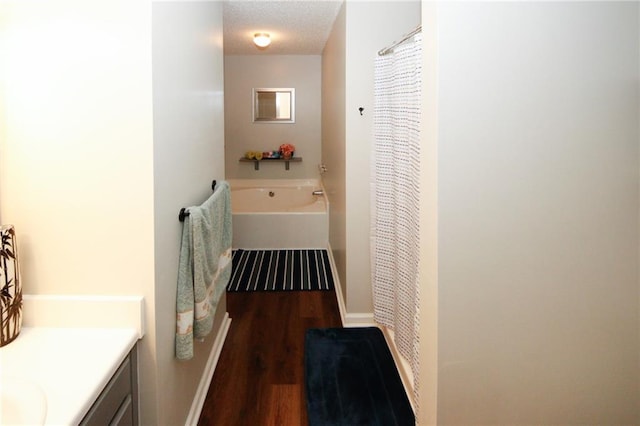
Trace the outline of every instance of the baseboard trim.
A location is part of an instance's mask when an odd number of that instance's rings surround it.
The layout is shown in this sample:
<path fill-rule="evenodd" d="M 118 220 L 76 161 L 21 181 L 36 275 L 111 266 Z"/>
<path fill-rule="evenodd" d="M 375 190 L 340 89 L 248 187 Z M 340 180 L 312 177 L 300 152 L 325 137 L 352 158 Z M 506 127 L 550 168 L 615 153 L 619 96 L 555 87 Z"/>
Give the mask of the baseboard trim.
<path fill-rule="evenodd" d="M 373 317 L 373 313 L 347 313 L 343 322 L 344 327 L 377 327 Z"/>
<path fill-rule="evenodd" d="M 228 332 L 231 323 L 231 319 L 226 311 L 222 320 L 215 340 L 202 376 L 200 381 L 184 426 L 196 426 L 199 420 L 200 416 L 214 373 L 218 361 Z"/>
<path fill-rule="evenodd" d="M 342 288 L 336 266 L 331 247 L 328 242 L 327 247 L 328 256 L 330 265 L 334 280 L 336 297 L 343 327 L 353 327 L 376 326 L 373 317 L 373 313 L 347 313 L 344 296 L 342 292 Z"/>
<path fill-rule="evenodd" d="M 342 324 L 344 328 L 346 311 L 342 289 L 338 272 L 336 267 L 332 249 L 330 243 L 327 243 L 327 251 L 332 274 L 333 275 L 335 292 Z"/>
<path fill-rule="evenodd" d="M 415 414 L 414 388 L 412 372 L 409 364 L 399 352 L 394 340 L 393 331 L 384 326 L 379 326 L 384 336 L 393 357 L 395 365 L 399 372 L 401 380 L 405 389 L 405 392 L 408 398 L 412 408 Z"/>

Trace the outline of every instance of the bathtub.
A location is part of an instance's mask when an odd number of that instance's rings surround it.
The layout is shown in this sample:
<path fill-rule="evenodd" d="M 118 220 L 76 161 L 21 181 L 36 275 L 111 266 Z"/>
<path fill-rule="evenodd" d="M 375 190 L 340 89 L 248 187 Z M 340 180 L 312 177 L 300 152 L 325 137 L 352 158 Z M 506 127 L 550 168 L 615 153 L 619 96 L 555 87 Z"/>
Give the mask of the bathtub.
<path fill-rule="evenodd" d="M 309 179 L 230 179 L 233 228 L 233 248 L 252 249 L 326 249 L 328 244 L 328 203 L 325 195 L 313 195 L 312 192 L 322 188 L 318 180 Z"/>

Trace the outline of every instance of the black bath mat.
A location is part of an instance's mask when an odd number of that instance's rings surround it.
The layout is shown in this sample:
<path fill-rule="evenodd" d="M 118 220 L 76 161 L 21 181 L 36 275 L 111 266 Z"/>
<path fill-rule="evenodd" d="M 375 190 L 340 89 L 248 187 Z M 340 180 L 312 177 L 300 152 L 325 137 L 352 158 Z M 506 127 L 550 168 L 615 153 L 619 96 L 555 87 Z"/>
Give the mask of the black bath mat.
<path fill-rule="evenodd" d="M 233 292 L 254 291 L 283 291 L 306 290 L 334 290 L 334 283 L 327 252 L 323 250 L 244 250 L 238 249 L 233 252 L 231 277 L 227 286 L 227 291 Z"/>
<path fill-rule="evenodd" d="M 305 381 L 309 426 L 354 426 L 358 425 L 401 426 L 413 426 L 415 422 L 414 415 L 391 354 L 381 331 L 373 326 L 364 328 L 342 328 L 308 329 L 305 338 Z"/>

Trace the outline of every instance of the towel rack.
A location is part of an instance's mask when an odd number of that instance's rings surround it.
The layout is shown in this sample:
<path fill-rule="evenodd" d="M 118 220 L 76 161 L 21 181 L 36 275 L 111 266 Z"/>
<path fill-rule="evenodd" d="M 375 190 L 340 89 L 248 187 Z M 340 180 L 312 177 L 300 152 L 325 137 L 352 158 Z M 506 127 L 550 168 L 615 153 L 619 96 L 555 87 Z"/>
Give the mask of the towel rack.
<path fill-rule="evenodd" d="M 189 211 L 185 208 L 184 207 L 180 209 L 179 216 L 179 220 L 180 222 L 184 222 L 185 217 L 189 216 Z M 212 192 L 215 192 L 215 189 L 217 182 L 218 181 L 214 180 L 212 182 L 211 189 L 212 187 Z"/>

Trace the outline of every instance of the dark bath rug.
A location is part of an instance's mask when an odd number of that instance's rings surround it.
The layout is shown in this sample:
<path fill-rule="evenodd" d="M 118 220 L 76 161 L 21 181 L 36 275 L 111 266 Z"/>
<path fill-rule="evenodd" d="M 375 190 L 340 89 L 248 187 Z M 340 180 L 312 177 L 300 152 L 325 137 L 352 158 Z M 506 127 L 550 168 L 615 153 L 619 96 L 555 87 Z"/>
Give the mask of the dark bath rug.
<path fill-rule="evenodd" d="M 309 426 L 354 426 L 358 425 L 375 426 L 411 426 L 415 425 L 415 417 L 391 354 L 381 331 L 373 326 L 363 328 L 332 328 L 307 330 L 305 338 L 305 381 Z"/>

